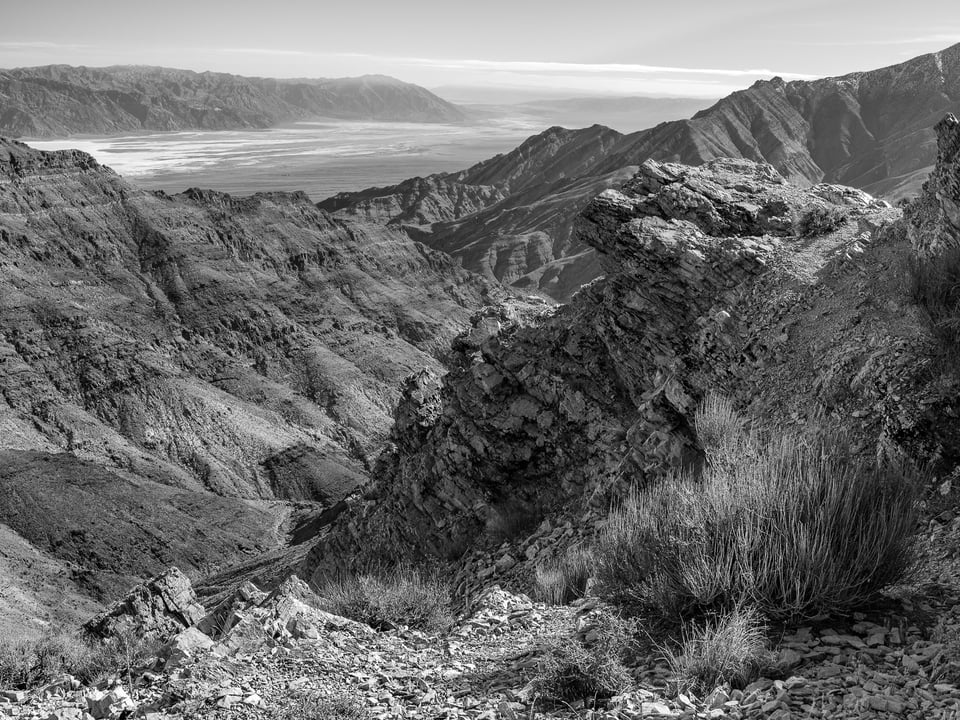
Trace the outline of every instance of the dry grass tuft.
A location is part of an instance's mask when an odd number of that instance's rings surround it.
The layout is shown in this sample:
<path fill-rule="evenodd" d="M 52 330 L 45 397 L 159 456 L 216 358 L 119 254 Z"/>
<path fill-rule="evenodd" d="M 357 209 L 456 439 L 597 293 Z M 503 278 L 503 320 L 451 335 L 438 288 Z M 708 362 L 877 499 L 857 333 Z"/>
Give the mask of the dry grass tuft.
<path fill-rule="evenodd" d="M 295 700 L 295 706 L 287 708 L 278 716 L 277 720 L 369 720 L 372 716 L 368 709 L 363 706 L 358 699 L 344 693 L 328 697 L 321 696 L 307 697 Z"/>
<path fill-rule="evenodd" d="M 103 642 L 91 640 L 77 635 L 49 633 L 36 640 L 0 643 L 0 687 L 35 687 L 52 681 L 61 675 L 68 674 L 87 684 L 94 683 L 109 675 L 130 675 L 132 671 L 156 657 L 158 649 L 158 642 L 131 632 Z"/>
<path fill-rule="evenodd" d="M 552 605 L 565 605 L 585 596 L 588 582 L 596 571 L 596 558 L 591 550 L 578 545 L 570 548 L 558 558 L 537 568 L 536 573 L 536 580 L 538 595 L 542 601 Z"/>
<path fill-rule="evenodd" d="M 401 565 L 394 568 L 332 578 L 320 584 L 316 591 L 324 601 L 324 609 L 338 615 L 366 623 L 378 630 L 393 629 L 403 625 L 431 632 L 441 632 L 453 625 L 450 587 L 437 571 L 426 571 L 407 565 Z"/>
<path fill-rule="evenodd" d="M 681 647 L 678 652 L 664 648 L 667 660 L 676 677 L 678 690 L 682 692 L 692 691 L 698 694 L 707 693 L 726 682 L 735 688 L 742 688 L 760 676 L 761 672 L 770 665 L 770 660 L 764 626 L 758 613 L 752 609 L 739 608 L 697 627 L 684 631 Z"/>

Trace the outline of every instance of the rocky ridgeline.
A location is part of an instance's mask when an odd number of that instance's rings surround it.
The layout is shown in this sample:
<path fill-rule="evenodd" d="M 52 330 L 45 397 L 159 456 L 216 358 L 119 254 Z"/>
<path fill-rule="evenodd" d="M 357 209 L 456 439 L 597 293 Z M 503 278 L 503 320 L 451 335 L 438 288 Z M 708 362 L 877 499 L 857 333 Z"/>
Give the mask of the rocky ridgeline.
<path fill-rule="evenodd" d="M 937 125 L 938 151 L 936 168 L 924 185 L 920 196 L 908 205 L 905 214 L 909 236 L 920 255 L 930 256 L 940 254 L 945 250 L 960 247 L 960 122 L 955 115 L 949 114 Z"/>
<path fill-rule="evenodd" d="M 174 570 L 149 582 L 109 612 L 134 627 L 157 629 L 153 608 L 170 610 L 160 636 L 165 640 L 157 655 L 87 688 L 68 675 L 30 691 L 0 688 L 0 716 L 28 720 L 111 720 L 134 717 L 146 720 L 213 718 L 293 718 L 329 716 L 306 711 L 316 701 L 344 699 L 372 719 L 425 718 L 504 720 L 532 717 L 584 717 L 594 720 L 640 720 L 644 718 L 773 718 L 944 718 L 960 709 L 960 690 L 950 680 L 956 677 L 956 648 L 932 639 L 906 615 L 890 614 L 882 623 L 858 616 L 834 626 L 801 627 L 777 639 L 767 676 L 739 690 L 722 686 L 700 696 L 669 691 L 674 677 L 657 652 L 638 660 L 634 687 L 587 710 L 582 701 L 554 706 L 539 697 L 534 679 L 550 640 L 593 643 L 604 608 L 592 599 L 568 607 L 550 607 L 493 586 L 477 598 L 472 612 L 459 618 L 448 632 L 437 636 L 402 627 L 381 632 L 321 609 L 325 602 L 294 576 L 268 594 L 248 582 L 220 607 L 199 619 L 193 617 L 195 602 L 189 584 Z M 926 601 L 908 611 L 931 612 Z M 941 597 L 942 602 L 958 603 L 960 596 Z M 168 593 L 176 586 L 176 600 Z"/>
<path fill-rule="evenodd" d="M 407 382 L 389 449 L 381 458 L 375 488 L 320 542 L 307 561 L 306 572 L 324 571 L 348 558 L 360 560 L 404 553 L 449 558 L 486 543 L 487 553 L 469 561 L 461 592 L 476 584 L 476 577 L 528 587 L 533 567 L 561 547 L 590 534 L 592 524 L 631 484 L 648 482 L 669 469 L 699 462 L 700 452 L 691 428 L 696 405 L 711 390 L 731 397 L 742 411 L 774 426 L 834 425 L 851 434 L 855 451 L 868 455 L 906 453 L 950 468 L 958 460 L 956 379 L 930 370 L 939 348 L 910 297 L 908 277 L 915 253 L 899 221 L 900 212 L 858 190 L 825 184 L 798 190 L 769 166 L 741 160 L 716 160 L 696 168 L 648 161 L 624 188 L 601 193 L 578 219 L 579 238 L 597 250 L 606 277 L 584 287 L 568 306 L 550 307 L 517 303 L 487 308 L 473 318 L 473 329 L 456 340 L 449 373 L 441 379 L 425 372 Z M 834 211 L 845 218 L 839 227 L 798 237 L 793 221 L 811 206 Z"/>

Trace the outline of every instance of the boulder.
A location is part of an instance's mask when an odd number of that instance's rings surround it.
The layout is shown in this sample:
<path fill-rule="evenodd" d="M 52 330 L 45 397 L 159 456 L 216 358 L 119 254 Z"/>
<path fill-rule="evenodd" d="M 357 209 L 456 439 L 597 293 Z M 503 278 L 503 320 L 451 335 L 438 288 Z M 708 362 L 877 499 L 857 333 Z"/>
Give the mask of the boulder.
<path fill-rule="evenodd" d="M 110 690 L 94 690 L 86 695 L 86 700 L 89 713 L 97 720 L 107 719 L 112 720 L 120 717 L 125 713 L 136 710 L 136 705 L 128 694 L 122 687 L 118 686 Z"/>
<path fill-rule="evenodd" d="M 132 632 L 145 636 L 166 638 L 194 625 L 204 617 L 204 609 L 197 599 L 189 579 L 176 566 L 133 589 L 128 595 L 88 622 L 82 627 L 87 634 L 97 638 L 108 638 Z"/>
<path fill-rule="evenodd" d="M 190 627 L 175 636 L 163 647 L 161 655 L 166 661 L 166 669 L 169 670 L 182 665 L 191 659 L 195 659 L 198 654 L 213 647 L 214 643 L 212 639 L 195 627 Z"/>

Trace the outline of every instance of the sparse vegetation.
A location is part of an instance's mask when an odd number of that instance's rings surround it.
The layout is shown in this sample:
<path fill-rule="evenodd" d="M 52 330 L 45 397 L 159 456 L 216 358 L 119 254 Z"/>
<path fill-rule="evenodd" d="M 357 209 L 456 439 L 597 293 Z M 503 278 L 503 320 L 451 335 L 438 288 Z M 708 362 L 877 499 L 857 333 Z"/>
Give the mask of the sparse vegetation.
<path fill-rule="evenodd" d="M 676 650 L 664 648 L 667 660 L 675 676 L 679 692 L 708 693 L 718 686 L 727 683 L 736 688 L 741 688 L 756 679 L 769 664 L 770 658 L 764 626 L 757 611 L 750 608 L 736 608 L 728 613 L 684 631 L 680 648 Z"/>
<path fill-rule="evenodd" d="M 925 311 L 929 318 L 934 331 L 945 344 L 952 348 L 960 347 L 960 248 L 955 248 L 933 257 L 917 258 L 911 274 L 911 290 L 914 301 Z"/>
<path fill-rule="evenodd" d="M 850 610 L 872 599 L 878 591 L 902 578 L 913 560 L 918 483 L 912 471 L 861 463 L 841 441 L 783 435 L 773 441 L 742 429 L 743 444 L 737 455 L 721 454 L 720 462 L 707 446 L 707 463 L 700 478 L 682 473 L 633 494 L 611 514 L 597 544 L 601 593 L 616 601 L 652 610 L 662 618 L 684 619 L 728 611 L 751 603 L 771 619 L 796 619 L 826 612 Z M 726 437 L 727 429 L 712 432 L 716 437 Z M 735 426 L 734 416 L 725 421 L 728 429 Z"/>
<path fill-rule="evenodd" d="M 810 237 L 822 235 L 835 231 L 847 221 L 849 214 L 845 209 L 835 206 L 828 206 L 820 204 L 813 204 L 801 211 L 794 220 L 794 231 L 798 237 Z"/>
<path fill-rule="evenodd" d="M 93 683 L 110 674 L 129 676 L 133 669 L 156 656 L 157 643 L 150 639 L 131 633 L 105 641 L 94 641 L 72 634 L 47 634 L 36 640 L 28 640 L 0 643 L 0 687 L 32 687 L 44 684 L 64 674 L 71 674 L 83 683 Z"/>
<path fill-rule="evenodd" d="M 367 720 L 372 717 L 370 713 L 356 698 L 343 694 L 339 694 L 331 697 L 318 696 L 306 697 L 298 701 L 295 707 L 288 708 L 279 715 L 278 720 Z"/>
<path fill-rule="evenodd" d="M 590 549 L 578 545 L 570 548 L 556 559 L 537 568 L 536 580 L 539 597 L 546 603 L 556 605 L 565 605 L 585 596 L 588 582 L 596 571 L 596 558 Z"/>
<path fill-rule="evenodd" d="M 452 623 L 450 587 L 438 572 L 419 569 L 405 564 L 388 569 L 377 569 L 355 575 L 346 575 L 329 579 L 320 585 L 316 592 L 324 599 L 327 611 L 368 624 L 379 630 L 391 629 L 403 625 L 419 629 L 438 632 L 447 629 Z"/>
<path fill-rule="evenodd" d="M 630 643 L 630 630 L 624 620 L 604 612 L 596 618 L 597 624 L 589 644 L 567 637 L 550 639 L 545 645 L 533 682 L 537 694 L 548 702 L 566 703 L 582 700 L 587 704 L 610 697 L 626 690 L 633 684 L 633 679 L 622 661 Z"/>
<path fill-rule="evenodd" d="M 931 641 L 944 645 L 938 666 L 932 671 L 932 675 L 940 682 L 956 684 L 960 681 L 960 625 L 956 624 L 956 617 L 945 616 L 940 618 L 931 635 Z"/>

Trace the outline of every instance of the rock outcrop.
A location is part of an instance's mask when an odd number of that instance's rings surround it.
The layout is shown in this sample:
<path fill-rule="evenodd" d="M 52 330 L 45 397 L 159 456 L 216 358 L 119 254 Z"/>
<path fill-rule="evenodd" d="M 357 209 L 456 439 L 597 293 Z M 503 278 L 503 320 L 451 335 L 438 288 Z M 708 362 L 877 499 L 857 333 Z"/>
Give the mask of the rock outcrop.
<path fill-rule="evenodd" d="M 196 129 L 218 130 L 246 128 L 265 128 L 279 123 L 318 117 L 365 120 L 423 122 L 457 122 L 466 119 L 465 112 L 421 87 L 384 76 L 333 79 L 293 80 L 243 77 L 221 73 L 203 73 L 159 67 L 127 66 L 92 68 L 57 65 L 0 71 L 0 135 L 39 137 L 68 135 L 77 133 L 104 134 L 150 130 L 168 131 Z"/>
<path fill-rule="evenodd" d="M 924 185 L 920 196 L 910 203 L 905 211 L 905 218 L 911 240 L 920 255 L 929 256 L 941 254 L 946 250 L 960 247 L 960 122 L 955 115 L 949 114 L 936 125 L 938 136 L 938 146 L 937 164 L 930 178 Z"/>
<path fill-rule="evenodd" d="M 463 578 L 513 577 L 538 550 L 528 535 L 571 543 L 577 537 L 556 524 L 566 516 L 588 533 L 592 517 L 635 483 L 651 482 L 670 469 L 699 461 L 700 452 L 692 426 L 696 404 L 711 391 L 727 395 L 746 413 L 774 426 L 832 422 L 847 429 L 865 455 L 906 453 L 950 465 L 960 460 L 958 379 L 931 370 L 937 344 L 910 298 L 908 275 L 914 253 L 899 224 L 900 212 L 864 193 L 828 184 L 796 189 L 769 165 L 730 159 L 712 161 L 699 168 L 648 161 L 622 189 L 602 192 L 577 219 L 578 239 L 596 250 L 605 276 L 582 289 L 569 305 L 557 308 L 511 305 L 490 308 L 474 316 L 474 329 L 456 340 L 448 374 L 440 380 L 424 374 L 409 383 L 398 411 L 391 452 L 381 457 L 376 487 L 349 513 L 345 513 L 308 558 L 307 571 L 325 570 L 347 558 L 399 554 L 460 557 L 471 547 L 513 539 L 488 568 L 469 564 Z M 796 219 L 813 205 L 833 210 L 846 218 L 839 228 L 800 239 L 794 230 Z"/>
<path fill-rule="evenodd" d="M 0 521 L 42 553 L 70 564 L 72 583 L 103 600 L 172 564 L 197 575 L 219 570 L 280 546 L 310 518 L 293 519 L 289 501 L 309 505 L 318 521 L 362 484 L 387 433 L 403 377 L 424 367 L 440 371 L 440 358 L 477 308 L 502 295 L 501 289 L 393 229 L 338 220 L 317 209 L 304 194 L 263 194 L 241 199 L 196 189 L 175 197 L 141 191 L 80 152 L 41 153 L 15 141 L 0 141 Z"/>
<path fill-rule="evenodd" d="M 812 81 L 765 80 L 729 96 L 687 120 L 668 122 L 626 136 L 599 126 L 577 130 L 552 129 L 530 139 L 514 151 L 489 160 L 463 172 L 431 177 L 419 184 L 442 186 L 435 199 L 402 196 L 397 187 L 346 193 L 320 204 L 343 216 L 380 217 L 388 207 L 389 220 L 420 223 L 415 237 L 462 260 L 465 267 L 527 290 L 539 290 L 560 301 L 567 301 L 579 287 L 603 272 L 592 249 L 580 242 L 572 231 L 576 215 L 603 189 L 619 186 L 647 159 L 696 165 L 724 156 L 771 164 L 783 177 L 800 186 L 824 182 L 852 186 L 893 201 L 915 194 L 936 160 L 936 143 L 931 127 L 946 111 L 960 112 L 960 44 L 940 52 L 926 55 L 887 68 Z M 418 208 L 451 204 L 444 198 L 475 194 L 490 184 L 507 196 L 490 204 L 453 218 L 418 213 Z M 454 192 L 451 183 L 466 186 Z"/>
<path fill-rule="evenodd" d="M 198 602 L 189 579 L 175 567 L 135 588 L 125 597 L 110 607 L 107 611 L 87 622 L 83 627 L 84 632 L 96 638 L 104 639 L 129 634 L 145 637 L 151 636 L 161 640 L 172 636 L 194 625 L 204 617 L 205 611 Z"/>

